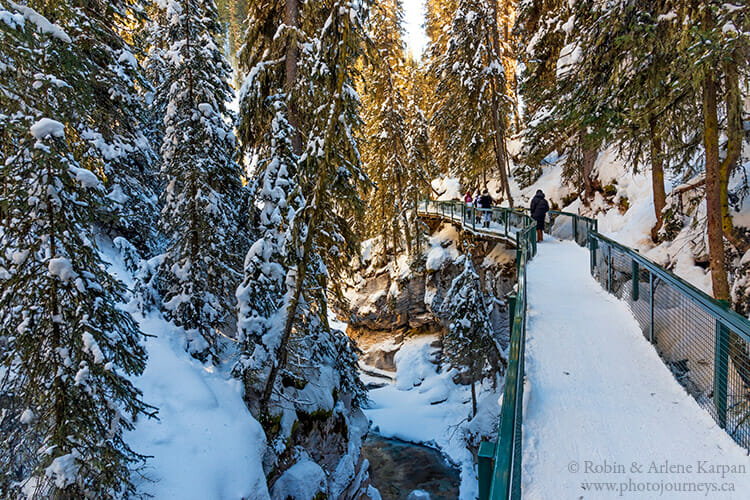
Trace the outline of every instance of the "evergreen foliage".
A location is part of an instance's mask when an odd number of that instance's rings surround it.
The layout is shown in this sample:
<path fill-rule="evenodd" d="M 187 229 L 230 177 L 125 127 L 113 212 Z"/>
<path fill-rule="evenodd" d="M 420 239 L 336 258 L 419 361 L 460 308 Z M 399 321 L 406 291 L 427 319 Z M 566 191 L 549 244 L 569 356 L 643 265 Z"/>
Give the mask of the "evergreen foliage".
<path fill-rule="evenodd" d="M 128 34 L 145 20 L 142 0 L 73 0 L 69 1 L 27 0 L 25 4 L 47 18 L 56 22 L 72 39 L 78 49 L 74 58 L 63 62 L 57 70 L 58 77 L 76 90 L 71 97 L 78 105 L 69 109 L 65 121 L 70 128 L 68 140 L 76 142 L 72 150 L 78 162 L 86 163 L 88 158 L 96 158 L 96 164 L 88 167 L 98 172 L 107 191 L 107 202 L 98 207 L 101 212 L 97 218 L 103 227 L 128 238 L 143 252 L 151 252 L 156 225 L 158 179 L 154 168 L 157 154 L 146 133 L 148 118 L 143 94 L 150 89 L 150 85 L 143 75 Z"/>
<path fill-rule="evenodd" d="M 416 76 L 416 69 L 407 67 L 404 60 L 403 31 L 402 27 L 403 9 L 399 0 L 392 0 L 376 5 L 371 20 L 372 31 L 371 36 L 376 54 L 363 76 L 366 83 L 363 101 L 366 143 L 363 147 L 363 161 L 369 177 L 375 184 L 368 201 L 369 210 L 365 219 L 366 228 L 369 234 L 381 236 L 386 253 L 393 253 L 405 248 L 409 254 L 414 254 L 419 226 L 416 216 L 416 202 L 429 186 L 427 168 L 431 160 L 429 137 L 426 120 L 413 97 L 409 95 L 408 79 Z"/>
<path fill-rule="evenodd" d="M 242 190 L 241 171 L 234 159 L 236 152 L 235 136 L 232 131 L 227 104 L 233 97 L 233 92 L 227 81 L 230 70 L 223 55 L 214 42 L 218 28 L 216 7 L 213 1 L 173 0 L 167 5 L 167 20 L 170 46 L 166 58 L 168 65 L 162 88 L 168 97 L 164 139 L 162 147 L 162 174 L 165 186 L 163 207 L 160 220 L 161 229 L 168 239 L 168 247 L 160 269 L 160 283 L 164 308 L 169 318 L 185 329 L 188 339 L 188 351 L 199 359 L 217 361 L 220 349 L 218 331 L 226 330 L 231 324 L 234 311 L 233 293 L 240 279 L 240 255 L 245 252 L 246 233 L 242 231 Z"/>
<path fill-rule="evenodd" d="M 463 259 L 464 269 L 453 281 L 449 290 L 445 295 L 451 299 L 442 304 L 441 312 L 446 318 L 448 329 L 443 339 L 443 353 L 453 367 L 466 370 L 472 383 L 472 395 L 473 411 L 476 415 L 476 402 L 475 383 L 487 377 L 494 378 L 505 363 L 496 346 L 490 321 L 490 307 L 481 286 L 480 278 L 474 267 L 469 254 L 464 254 Z"/>
<path fill-rule="evenodd" d="M 0 1 L 0 52 L 2 59 L 0 105 L 11 114 L 0 116 L 6 147 L 0 156 L 4 188 L 2 193 L 3 223 L 0 233 L 0 429 L 0 494 L 5 498 L 128 498 L 135 494 L 130 467 L 146 458 L 133 451 L 123 439 L 124 431 L 132 429 L 135 418 L 151 411 L 129 379 L 143 371 L 146 359 L 143 336 L 129 314 L 118 308 L 125 298 L 126 287 L 110 275 L 99 254 L 93 227 L 108 200 L 102 181 L 87 167 L 104 164 L 93 148 L 81 153 L 75 124 L 90 111 L 70 83 L 77 63 L 85 76 L 87 61 L 79 57 L 81 38 L 51 22 L 28 7 Z"/>
<path fill-rule="evenodd" d="M 445 34 L 446 40 L 439 40 L 430 50 L 430 70 L 438 79 L 435 100 L 431 112 L 434 139 L 445 154 L 441 158 L 450 173 L 459 176 L 466 186 L 486 185 L 490 174 L 497 173 L 503 180 L 503 196 L 512 203 L 507 178 L 509 161 L 506 148 L 507 120 L 511 113 L 512 102 L 505 93 L 505 71 L 500 57 L 499 48 L 492 35 L 497 33 L 497 14 L 492 8 L 493 2 L 474 0 L 458 0 Z M 443 45 L 445 52 L 438 52 Z"/>
<path fill-rule="evenodd" d="M 359 195 L 370 183 L 362 170 L 358 142 L 361 134 L 360 103 L 354 85 L 356 62 L 363 52 L 368 3 L 352 4 L 335 1 L 319 3 L 302 3 L 287 11 L 281 2 L 263 2 L 250 7 L 250 26 L 239 58 L 247 75 L 241 91 L 241 134 L 245 145 L 257 154 L 258 162 L 253 181 L 259 208 L 260 233 L 245 260 L 245 278 L 237 293 L 239 305 L 238 328 L 242 356 L 234 371 L 245 380 L 245 400 L 263 419 L 284 410 L 284 401 L 295 400 L 292 392 L 304 390 L 306 382 L 324 377 L 328 366 L 337 366 L 337 387 L 346 389 L 356 406 L 363 401 L 366 393 L 356 373 L 356 347 L 339 331 L 330 329 L 327 317 L 329 287 L 336 297 L 336 284 L 360 245 L 353 230 L 355 217 L 361 215 L 362 203 Z"/>

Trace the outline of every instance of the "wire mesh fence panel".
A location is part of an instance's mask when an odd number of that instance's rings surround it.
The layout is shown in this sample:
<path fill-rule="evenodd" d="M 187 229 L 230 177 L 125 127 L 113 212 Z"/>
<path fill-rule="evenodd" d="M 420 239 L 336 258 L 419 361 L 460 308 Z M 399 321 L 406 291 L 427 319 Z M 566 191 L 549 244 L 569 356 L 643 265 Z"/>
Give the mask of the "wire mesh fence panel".
<path fill-rule="evenodd" d="M 720 309 L 708 307 L 698 291 L 694 291 L 664 270 L 655 265 L 635 257 L 632 251 L 609 243 L 594 232 L 590 238 L 591 268 L 593 277 L 607 290 L 625 303 L 635 318 L 645 338 L 653 343 L 658 353 L 675 378 L 737 443 L 750 449 L 750 345 L 747 341 L 747 333 L 733 332 L 730 324 Z"/>

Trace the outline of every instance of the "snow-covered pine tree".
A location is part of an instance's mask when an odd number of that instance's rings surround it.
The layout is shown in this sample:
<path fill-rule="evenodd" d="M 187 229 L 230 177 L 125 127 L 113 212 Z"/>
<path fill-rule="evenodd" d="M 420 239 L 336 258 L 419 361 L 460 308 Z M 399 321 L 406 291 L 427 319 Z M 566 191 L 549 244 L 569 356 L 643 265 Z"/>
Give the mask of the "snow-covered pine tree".
<path fill-rule="evenodd" d="M 162 149 L 162 174 L 166 185 L 160 227 L 168 240 L 168 246 L 160 270 L 160 287 L 166 315 L 186 331 L 188 352 L 200 359 L 218 360 L 220 332 L 232 327 L 234 314 L 234 291 L 240 279 L 241 256 L 247 235 L 240 231 L 242 191 L 241 172 L 235 160 L 236 144 L 226 104 L 234 97 L 228 81 L 230 71 L 224 56 L 214 42 L 218 27 L 214 1 L 172 0 L 166 5 L 170 47 L 164 88 L 168 90 L 167 114 L 164 118 L 165 134 Z"/>
<path fill-rule="evenodd" d="M 437 166 L 433 153 L 433 147 L 430 136 L 429 122 L 423 109 L 427 101 L 424 70 L 414 61 L 407 61 L 407 76 L 406 89 L 407 109 L 407 138 L 406 143 L 407 159 L 413 179 L 411 184 L 406 187 L 404 196 L 415 208 L 420 198 L 432 192 L 430 182 L 437 174 Z M 421 257 L 423 252 L 422 245 L 426 240 L 428 228 L 422 220 L 416 217 L 416 211 L 413 215 L 414 221 L 414 230 L 411 235 L 413 240 L 411 244 L 412 257 Z"/>
<path fill-rule="evenodd" d="M 463 179 L 467 185 L 487 184 L 489 174 L 496 173 L 500 176 L 505 199 L 513 204 L 508 181 L 508 170 L 509 160 L 506 145 L 507 120 L 510 115 L 512 101 L 506 96 L 504 71 L 497 42 L 497 11 L 493 9 L 494 3 L 478 0 L 458 0 L 447 33 L 448 38 L 444 53 L 432 59 L 430 71 L 440 76 L 436 91 L 436 101 L 432 110 L 433 137 L 441 148 L 451 152 L 455 159 L 450 171 Z"/>
<path fill-rule="evenodd" d="M 536 114 L 531 118 L 524 142 L 524 165 L 521 169 L 521 177 L 528 183 L 539 173 L 539 165 L 546 156 L 555 151 L 565 159 L 563 166 L 563 178 L 573 184 L 582 193 L 581 198 L 587 203 L 592 199 L 594 188 L 592 178 L 594 163 L 599 149 L 610 136 L 615 118 L 612 96 L 606 90 L 609 76 L 617 72 L 618 60 L 613 49 L 607 52 L 606 47 L 612 49 L 613 41 L 609 38 L 612 18 L 609 8 L 586 0 L 573 5 L 565 4 L 546 14 L 544 23 L 538 26 L 530 47 L 525 48 L 529 53 L 539 52 L 542 57 L 550 57 L 549 61 L 536 60 L 527 76 L 532 109 L 537 109 Z M 533 24 L 533 19 L 524 19 L 526 15 L 537 15 L 532 11 L 524 10 L 518 21 L 523 25 Z M 548 47 L 541 44 L 542 38 L 553 46 Z M 596 52 L 595 47 L 600 41 L 602 50 Z M 543 86 L 534 90 L 533 85 Z M 560 42 L 565 45 L 558 49 Z"/>
<path fill-rule="evenodd" d="M 541 166 L 545 157 L 551 152 L 557 150 L 564 154 L 563 147 L 567 138 L 548 120 L 556 95 L 554 91 L 557 78 L 557 62 L 566 39 L 566 33 L 571 27 L 566 23 L 570 16 L 567 2 L 563 0 L 530 0 L 519 4 L 514 33 L 516 37 L 516 59 L 524 65 L 521 81 L 521 90 L 523 95 L 527 127 L 524 132 L 522 153 L 514 171 L 514 177 L 522 188 L 531 184 L 543 173 Z"/>
<path fill-rule="evenodd" d="M 138 0 L 29 0 L 24 3 L 49 19 L 55 20 L 81 49 L 75 60 L 58 68 L 58 76 L 76 89 L 79 113 L 74 110 L 65 119 L 66 124 L 74 129 L 69 132 L 69 140 L 76 142 L 73 152 L 79 162 L 85 162 L 87 158 L 96 157 L 98 164 L 90 167 L 99 173 L 107 191 L 107 202 L 99 207 L 98 223 L 103 227 L 128 238 L 143 252 L 150 253 L 158 213 L 156 192 L 158 181 L 155 169 L 157 155 L 146 135 L 147 109 L 142 94 L 151 87 L 142 74 L 132 46 L 125 39 L 144 19 L 143 1 Z"/>
<path fill-rule="evenodd" d="M 493 338 L 493 332 L 490 320 L 490 308 L 481 286 L 480 278 L 475 269 L 471 260 L 470 253 L 466 253 L 462 258 L 464 267 L 462 272 L 454 279 L 441 307 L 441 314 L 445 317 L 448 328 L 443 338 L 443 354 L 452 366 L 458 370 L 467 372 L 471 381 L 471 387 L 473 416 L 477 414 L 477 402 L 475 384 L 487 377 L 494 377 L 503 371 L 507 362 L 501 355 Z"/>
<path fill-rule="evenodd" d="M 423 73 L 424 86 L 430 90 L 422 105 L 428 117 L 432 117 L 432 109 L 435 105 L 434 90 L 437 86 L 441 75 L 435 71 L 439 63 L 439 59 L 446 53 L 448 38 L 448 27 L 451 22 L 456 6 L 456 0 L 425 0 L 425 31 L 429 40 L 423 55 L 425 71 Z M 435 146 L 433 152 L 434 159 L 439 171 L 446 173 L 452 170 L 452 165 L 455 158 L 453 152 L 444 147 L 435 137 Z"/>
<path fill-rule="evenodd" d="M 410 108 L 414 104 L 408 102 L 404 90 L 409 75 L 404 60 L 403 31 L 402 25 L 403 9 L 400 0 L 388 0 L 375 5 L 371 23 L 372 29 L 371 36 L 376 54 L 364 74 L 365 88 L 363 99 L 365 134 L 368 139 L 363 146 L 363 160 L 368 176 L 375 184 L 368 201 L 369 210 L 365 217 L 365 223 L 368 234 L 381 236 L 386 253 L 395 253 L 405 248 L 410 255 L 418 227 L 415 209 L 415 204 L 420 192 L 429 187 L 427 177 L 416 151 L 410 151 L 411 141 L 410 118 L 418 119 L 418 111 Z M 410 159 L 410 153 L 416 154 Z"/>
<path fill-rule="evenodd" d="M 285 293 L 291 220 L 304 203 L 297 177 L 297 163 L 302 147 L 297 114 L 291 116 L 289 107 L 297 95 L 298 45 L 302 33 L 298 30 L 299 6 L 290 3 L 290 9 L 284 9 L 284 2 L 259 2 L 250 5 L 245 41 L 238 55 L 241 68 L 247 75 L 240 91 L 240 119 L 239 130 L 243 148 L 257 154 L 258 161 L 250 183 L 255 189 L 254 195 L 260 207 L 257 223 L 258 234 L 245 258 L 243 283 L 237 288 L 238 312 L 237 330 L 241 357 L 233 370 L 244 381 L 246 402 L 257 416 L 262 395 L 278 346 L 278 324 L 272 319 L 283 313 L 283 297 Z M 277 26 L 273 37 L 264 26 Z"/>
<path fill-rule="evenodd" d="M 99 254 L 93 229 L 106 194 L 98 177 L 78 162 L 71 149 L 80 143 L 69 137 L 76 130 L 60 121 L 63 117 L 84 115 L 79 97 L 57 71 L 68 71 L 64 66 L 78 59 L 82 50 L 65 30 L 27 7 L 0 0 L 0 57 L 2 61 L 0 107 L 13 113 L 1 116 L 3 129 L 14 148 L 2 154 L 4 189 L 2 203 L 5 213 L 0 238 L 0 409 L 0 495 L 4 498 L 126 498 L 135 494 L 130 467 L 146 458 L 131 450 L 122 437 L 138 416 L 152 411 L 128 378 L 143 372 L 146 359 L 143 337 L 130 315 L 117 307 L 125 298 L 125 286 L 111 277 Z"/>
<path fill-rule="evenodd" d="M 688 173 L 700 141 L 685 139 L 697 135 L 692 131 L 694 118 L 699 112 L 696 92 L 675 92 L 676 67 L 679 55 L 674 49 L 679 31 L 671 21 L 667 4 L 659 7 L 652 3 L 638 1 L 630 3 L 617 3 L 601 11 L 600 24 L 607 26 L 607 35 L 587 41 L 585 51 L 619 61 L 617 70 L 611 73 L 605 86 L 598 88 L 594 94 L 605 95 L 617 114 L 612 126 L 613 138 L 621 155 L 637 171 L 643 166 L 651 168 L 652 186 L 656 223 L 651 232 L 653 241 L 658 241 L 658 234 L 662 224 L 662 212 L 666 204 L 665 169 L 670 168 Z"/>
<path fill-rule="evenodd" d="M 150 143 L 156 146 L 157 151 L 163 143 L 165 126 L 163 119 L 166 114 L 169 94 L 165 81 L 167 74 L 167 56 L 169 48 L 167 13 L 167 2 L 155 2 L 148 5 L 147 10 L 148 20 L 136 34 L 137 49 L 143 56 L 143 74 L 152 87 L 145 93 L 144 100 L 146 107 L 146 114 L 144 132 Z M 161 176 L 157 176 L 159 187 L 159 194 L 163 189 Z M 160 249 L 162 241 L 156 241 L 154 246 Z"/>
<path fill-rule="evenodd" d="M 327 320 L 327 292 L 359 246 L 353 230 L 354 213 L 362 206 L 358 195 L 367 179 L 361 169 L 357 140 L 360 134 L 359 101 L 353 82 L 356 62 L 362 51 L 367 2 L 355 5 L 340 3 L 264 3 L 251 6 L 249 31 L 240 58 L 247 75 L 241 93 L 241 133 L 246 147 L 254 149 L 259 159 L 255 183 L 258 187 L 261 235 L 245 259 L 245 280 L 238 290 L 239 312 L 238 322 L 242 351 L 238 370 L 244 377 L 248 404 L 266 425 L 269 436 L 276 437 L 270 422 L 295 396 L 283 393 L 303 389 L 306 380 L 317 380 L 328 366 L 336 365 L 341 388 L 346 387 L 356 406 L 365 396 L 356 371 L 356 349 L 342 333 L 329 328 Z M 261 26 L 275 26 L 272 33 Z"/>
<path fill-rule="evenodd" d="M 367 38 L 365 22 L 369 9 L 369 2 L 351 3 L 335 0 L 328 4 L 311 6 L 307 22 L 317 20 L 309 43 L 304 44 L 300 56 L 300 74 L 305 75 L 305 112 L 298 118 L 305 128 L 306 146 L 297 163 L 298 191 L 305 203 L 292 219 L 288 244 L 284 319 L 276 351 L 276 364 L 272 366 L 264 390 L 263 401 L 267 404 L 278 390 L 279 373 L 289 369 L 288 362 L 293 345 L 293 334 L 311 336 L 316 334 L 305 325 L 314 315 L 325 333 L 329 330 L 327 319 L 327 292 L 330 286 L 337 295 L 336 278 L 342 275 L 352 256 L 359 252 L 359 241 L 352 229 L 354 217 L 361 215 L 362 205 L 359 193 L 366 189 L 369 181 L 362 169 L 358 141 L 362 124 L 359 114 L 360 101 L 354 85 L 357 61 L 363 54 L 364 42 Z M 361 388 L 358 376 L 352 384 Z"/>

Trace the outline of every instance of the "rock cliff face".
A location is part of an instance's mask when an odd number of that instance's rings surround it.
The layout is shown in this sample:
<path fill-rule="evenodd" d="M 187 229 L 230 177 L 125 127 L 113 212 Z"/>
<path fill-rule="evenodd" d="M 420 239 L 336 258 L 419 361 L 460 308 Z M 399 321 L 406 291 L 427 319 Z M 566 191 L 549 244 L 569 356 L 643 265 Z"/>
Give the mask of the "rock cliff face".
<path fill-rule="evenodd" d="M 349 323 L 349 335 L 354 338 L 365 352 L 363 360 L 368 365 L 392 371 L 393 357 L 405 334 L 442 332 L 444 327 L 438 313 L 452 282 L 462 269 L 456 262 L 460 254 L 460 235 L 450 224 L 437 227 L 429 239 L 424 259 L 418 262 L 409 262 L 404 254 L 387 259 L 377 253 L 377 241 L 367 243 L 364 261 L 352 281 L 344 289 L 350 304 L 350 311 L 338 311 Z M 515 282 L 515 250 L 506 248 L 503 244 L 475 241 L 472 247 L 472 257 L 484 290 L 494 303 L 492 321 L 497 338 L 503 348 L 508 344 L 506 296 L 513 290 Z"/>

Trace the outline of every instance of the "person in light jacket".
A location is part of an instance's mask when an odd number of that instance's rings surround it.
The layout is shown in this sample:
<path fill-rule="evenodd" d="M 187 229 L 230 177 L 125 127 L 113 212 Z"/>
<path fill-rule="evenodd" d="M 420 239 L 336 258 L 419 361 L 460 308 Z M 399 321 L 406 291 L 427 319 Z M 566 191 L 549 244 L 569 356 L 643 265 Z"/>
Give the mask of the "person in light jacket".
<path fill-rule="evenodd" d="M 549 210 L 549 205 L 541 189 L 537 191 L 530 204 L 530 209 L 531 217 L 536 221 L 537 227 L 537 241 L 540 242 L 543 240 L 543 230 L 545 226 L 545 221 L 547 213 Z"/>

